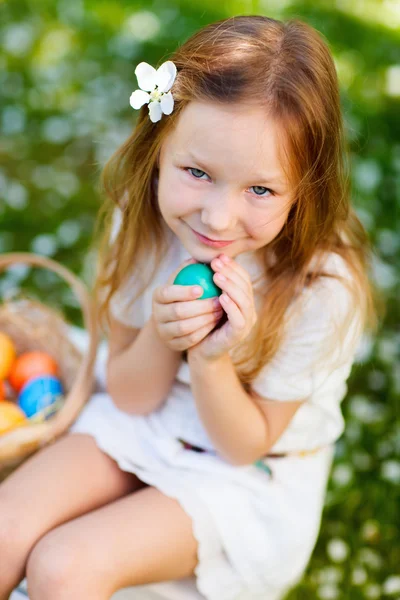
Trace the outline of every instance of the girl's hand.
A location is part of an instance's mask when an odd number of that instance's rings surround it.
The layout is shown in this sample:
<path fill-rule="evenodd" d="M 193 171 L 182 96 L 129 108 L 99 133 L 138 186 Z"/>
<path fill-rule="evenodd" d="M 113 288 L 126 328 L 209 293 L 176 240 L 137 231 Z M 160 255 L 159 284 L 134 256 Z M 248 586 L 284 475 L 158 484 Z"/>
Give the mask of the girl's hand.
<path fill-rule="evenodd" d="M 202 288 L 197 295 L 193 293 L 194 286 L 173 285 L 173 282 L 178 273 L 184 266 L 198 262 L 193 258 L 183 262 L 171 275 L 166 285 L 159 286 L 154 290 L 152 300 L 152 313 L 155 325 L 159 336 L 170 349 L 177 351 L 184 351 L 201 341 L 215 326 L 223 314 L 223 310 L 219 304 L 218 298 L 198 299 L 203 293 Z"/>
<path fill-rule="evenodd" d="M 222 254 L 211 262 L 211 266 L 216 272 L 213 277 L 215 284 L 224 291 L 219 298 L 221 304 L 228 318 L 225 324 L 206 337 L 203 341 L 192 347 L 188 352 L 188 356 L 199 356 L 208 360 L 216 359 L 225 354 L 247 337 L 257 320 L 257 316 L 254 301 L 252 284 L 248 272 L 232 259 Z M 221 279 L 220 275 L 224 276 L 225 280 Z"/>

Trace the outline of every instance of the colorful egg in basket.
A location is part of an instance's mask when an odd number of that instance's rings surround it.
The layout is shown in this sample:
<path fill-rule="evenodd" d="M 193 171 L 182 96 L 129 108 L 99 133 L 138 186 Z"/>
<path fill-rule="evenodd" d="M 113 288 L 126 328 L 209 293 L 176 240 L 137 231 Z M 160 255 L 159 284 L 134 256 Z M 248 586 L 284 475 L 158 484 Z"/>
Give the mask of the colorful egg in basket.
<path fill-rule="evenodd" d="M 16 352 L 14 344 L 12 340 L 9 336 L 4 333 L 0 331 L 0 379 L 2 380 L 8 377 L 11 368 L 16 358 Z"/>
<path fill-rule="evenodd" d="M 23 387 L 18 399 L 18 405 L 25 414 L 29 418 L 41 413 L 46 418 L 55 412 L 61 401 L 63 393 L 63 387 L 61 383 L 56 377 L 49 375 L 44 375 L 28 381 Z"/>
<path fill-rule="evenodd" d="M 0 435 L 22 424 L 27 421 L 27 417 L 24 413 L 15 403 L 7 401 L 2 401 L 0 404 Z"/>
<path fill-rule="evenodd" d="M 36 350 L 36 351 L 25 352 L 18 356 L 14 362 L 9 373 L 8 379 L 10 383 L 18 393 L 28 381 L 39 376 L 46 375 L 51 375 L 56 376 L 58 373 L 58 366 L 55 360 L 46 352 Z"/>
<path fill-rule="evenodd" d="M 94 389 L 94 368 L 100 331 L 98 325 L 94 298 L 83 281 L 62 264 L 43 256 L 26 252 L 0 253 L 0 278 L 5 270 L 22 264 L 32 268 L 45 269 L 57 275 L 69 286 L 81 312 L 83 327 L 87 332 L 89 341 L 87 349 L 81 349 L 74 340 L 70 326 L 64 315 L 62 301 L 53 307 L 24 293 L 19 286 L 9 288 L 0 301 L 0 332 L 11 339 L 15 346 L 15 354 L 3 352 L 1 344 L 5 337 L 0 336 L 0 379 L 5 385 L 5 398 L 0 401 L 0 421 L 1 425 L 0 432 L 0 482 L 28 456 L 61 436 L 75 420 Z M 58 365 L 58 372 L 37 373 L 36 369 L 29 370 L 29 375 L 11 377 L 16 389 L 8 379 L 14 360 L 24 354 L 38 351 L 48 354 Z M 31 416 L 25 415 L 18 404 L 18 397 L 23 394 L 21 404 Z M 31 386 L 28 394 L 24 386 Z M 47 384 L 43 383 L 43 378 L 47 378 Z M 8 359 L 4 360 L 7 353 Z"/>

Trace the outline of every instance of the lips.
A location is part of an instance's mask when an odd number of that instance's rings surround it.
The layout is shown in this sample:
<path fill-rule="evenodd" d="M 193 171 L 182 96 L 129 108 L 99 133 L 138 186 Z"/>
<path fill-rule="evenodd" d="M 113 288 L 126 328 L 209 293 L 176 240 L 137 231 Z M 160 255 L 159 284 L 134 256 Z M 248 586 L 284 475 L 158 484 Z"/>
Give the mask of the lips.
<path fill-rule="evenodd" d="M 219 247 L 224 247 L 232 243 L 235 240 L 225 241 L 213 240 L 203 235 L 192 229 L 192 230 L 198 239 L 203 243 L 209 246 L 214 247 L 221 248 Z"/>

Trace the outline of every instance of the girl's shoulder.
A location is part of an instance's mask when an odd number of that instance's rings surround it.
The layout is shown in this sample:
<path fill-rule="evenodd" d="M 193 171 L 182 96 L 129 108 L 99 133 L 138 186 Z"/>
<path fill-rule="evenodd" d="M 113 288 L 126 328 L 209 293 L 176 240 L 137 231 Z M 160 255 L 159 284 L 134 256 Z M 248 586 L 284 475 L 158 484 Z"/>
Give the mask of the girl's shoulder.
<path fill-rule="evenodd" d="M 313 257 L 310 264 L 309 271 L 312 272 L 316 267 L 325 274 L 331 277 L 335 277 L 340 280 L 342 278 L 347 280 L 351 280 L 352 276 L 350 268 L 346 260 L 338 253 L 334 251 L 325 251 L 322 255 L 320 260 L 318 255 Z"/>

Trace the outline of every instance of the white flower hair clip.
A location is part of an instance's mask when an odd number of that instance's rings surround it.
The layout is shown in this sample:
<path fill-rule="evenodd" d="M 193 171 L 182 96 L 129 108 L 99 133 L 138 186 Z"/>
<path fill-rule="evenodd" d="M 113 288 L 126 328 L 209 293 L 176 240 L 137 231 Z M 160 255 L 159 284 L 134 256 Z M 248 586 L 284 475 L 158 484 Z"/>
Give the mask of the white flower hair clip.
<path fill-rule="evenodd" d="M 167 115 L 172 113 L 174 105 L 174 100 L 170 90 L 175 80 L 177 72 L 175 64 L 171 61 L 166 61 L 157 70 L 146 62 L 142 62 L 136 66 L 135 72 L 138 81 L 139 89 L 133 92 L 130 97 L 130 105 L 135 109 L 140 109 L 146 102 L 149 106 L 149 113 L 150 119 L 153 123 L 158 122 L 161 118 L 163 113 Z"/>

